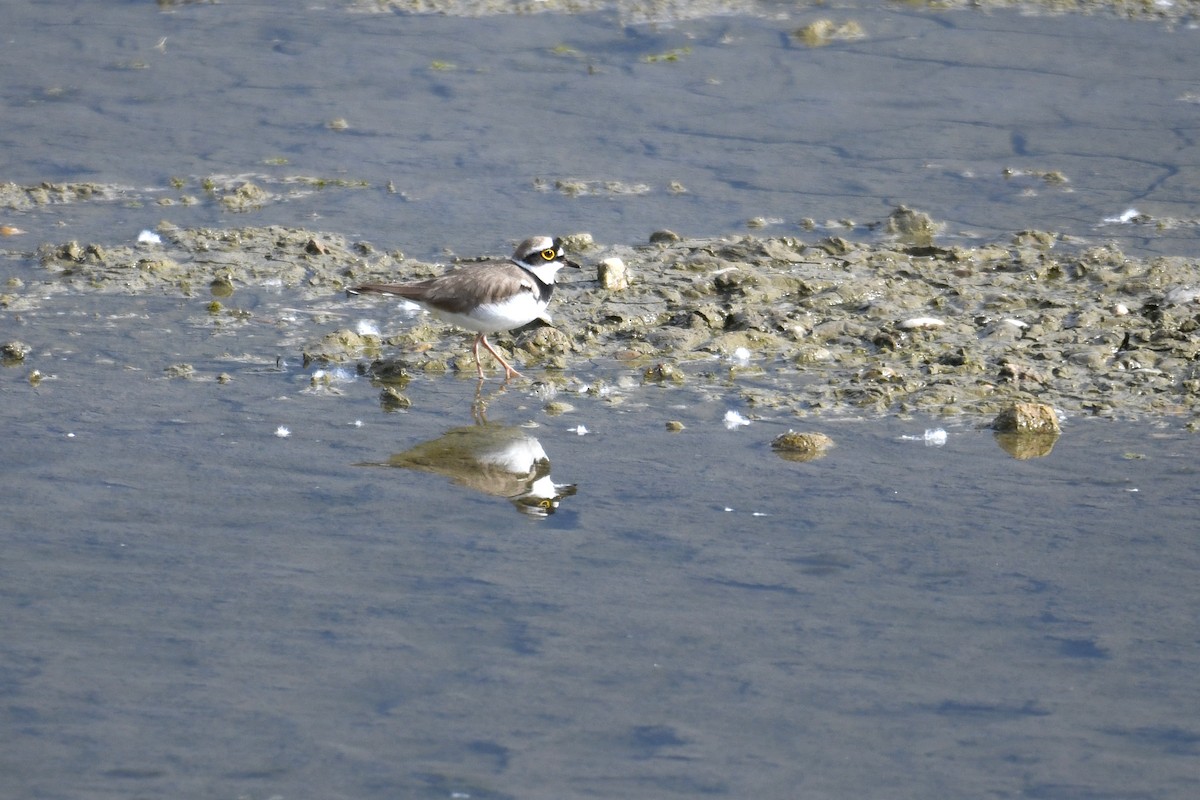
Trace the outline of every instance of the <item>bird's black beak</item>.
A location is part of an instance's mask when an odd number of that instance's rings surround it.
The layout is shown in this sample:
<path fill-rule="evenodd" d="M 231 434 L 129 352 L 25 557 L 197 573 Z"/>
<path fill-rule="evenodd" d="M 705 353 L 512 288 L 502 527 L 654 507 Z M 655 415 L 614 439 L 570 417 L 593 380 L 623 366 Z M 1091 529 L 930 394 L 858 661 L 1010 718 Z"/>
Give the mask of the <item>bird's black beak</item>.
<path fill-rule="evenodd" d="M 564 265 L 577 269 L 582 269 L 582 266 L 566 257 L 564 251 L 561 257 Z M 555 238 L 553 243 L 556 249 L 563 251 L 563 247 L 564 247 L 562 238 Z"/>

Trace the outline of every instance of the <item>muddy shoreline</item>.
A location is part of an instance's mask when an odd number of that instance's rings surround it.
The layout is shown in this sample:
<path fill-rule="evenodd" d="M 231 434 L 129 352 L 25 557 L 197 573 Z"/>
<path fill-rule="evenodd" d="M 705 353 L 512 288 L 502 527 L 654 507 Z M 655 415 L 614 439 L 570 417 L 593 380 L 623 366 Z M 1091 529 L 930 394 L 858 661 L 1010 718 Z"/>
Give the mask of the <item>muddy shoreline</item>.
<path fill-rule="evenodd" d="M 636 244 L 594 242 L 586 232 L 567 237 L 568 247 L 585 270 L 565 275 L 551 307 L 553 322 L 494 337 L 515 363 L 549 384 L 566 386 L 632 372 L 643 383 L 716 387 L 737 392 L 751 407 L 804 416 L 832 413 L 870 416 L 887 414 L 992 415 L 1018 400 L 1048 403 L 1070 416 L 1196 415 L 1200 410 L 1200 263 L 1184 258 L 1137 258 L 1110 246 L 1074 247 L 1048 232 L 1024 231 L 985 246 L 943 246 L 937 242 L 937 223 L 920 213 L 899 207 L 879 228 L 890 232 L 871 243 L 836 236 L 683 238 L 663 230 Z M 203 299 L 213 325 L 232 331 L 270 310 L 240 303 L 250 289 L 269 287 L 285 302 L 306 304 L 314 313 L 297 317 L 279 333 L 282 341 L 305 343 L 294 356 L 312 364 L 358 364 L 361 370 L 388 376 L 473 370 L 467 336 L 426 315 L 403 315 L 394 301 L 344 297 L 345 288 L 361 281 L 412 279 L 439 273 L 446 265 L 419 261 L 332 233 L 288 228 L 182 229 L 165 223 L 138 245 L 68 242 L 44 243 L 30 250 L 0 249 L 0 259 L 37 264 L 37 277 L 10 278 L 0 291 L 0 305 L 9 315 L 33 315 L 46 297 L 63 293 L 173 294 Z M 615 265 L 626 268 L 627 286 L 600 273 Z M 25 369 L 37 370 L 36 352 L 21 357 Z"/>

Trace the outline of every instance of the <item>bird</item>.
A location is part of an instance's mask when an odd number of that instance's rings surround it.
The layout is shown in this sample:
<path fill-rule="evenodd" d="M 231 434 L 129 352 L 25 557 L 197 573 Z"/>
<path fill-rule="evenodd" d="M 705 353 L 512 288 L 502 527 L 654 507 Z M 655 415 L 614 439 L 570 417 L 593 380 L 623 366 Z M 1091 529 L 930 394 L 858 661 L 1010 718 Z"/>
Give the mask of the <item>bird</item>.
<path fill-rule="evenodd" d="M 461 486 L 509 500 L 518 511 L 534 517 L 545 517 L 556 512 L 562 499 L 577 494 L 577 485 L 552 482 L 550 461 L 539 440 L 522 427 L 483 423 L 449 430 L 439 438 L 419 444 L 403 452 L 392 455 L 384 462 L 363 462 L 359 466 L 384 466 L 411 469 L 442 475 Z"/>
<path fill-rule="evenodd" d="M 458 266 L 439 276 L 418 282 L 397 284 L 367 283 L 347 289 L 349 295 L 372 293 L 400 297 L 416 303 L 445 321 L 477 333 L 472 350 L 480 379 L 485 377 L 478 347 L 482 344 L 505 370 L 505 382 L 521 375 L 488 343 L 487 334 L 519 328 L 537 319 L 550 320 L 547 310 L 560 268 L 564 266 L 580 267 L 565 257 L 562 239 L 539 235 L 527 238 L 518 245 L 509 260 L 491 259 Z"/>

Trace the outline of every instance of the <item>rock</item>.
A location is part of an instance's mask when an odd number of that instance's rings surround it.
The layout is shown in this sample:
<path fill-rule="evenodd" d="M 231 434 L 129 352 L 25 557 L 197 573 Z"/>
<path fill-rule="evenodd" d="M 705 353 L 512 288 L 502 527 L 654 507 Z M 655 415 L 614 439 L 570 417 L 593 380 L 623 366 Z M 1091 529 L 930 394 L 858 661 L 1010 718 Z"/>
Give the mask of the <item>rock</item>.
<path fill-rule="evenodd" d="M 1013 244 L 1018 247 L 1030 247 L 1041 250 L 1049 250 L 1053 248 L 1057 238 L 1056 234 L 1048 232 L 1032 230 L 1021 231 L 1014 235 L 1013 240 Z"/>
<path fill-rule="evenodd" d="M 519 347 L 534 356 L 543 358 L 551 354 L 559 354 L 571 351 L 571 339 L 567 334 L 555 327 L 543 326 L 521 337 L 518 343 Z"/>
<path fill-rule="evenodd" d="M 602 288 L 612 291 L 620 291 L 629 288 L 629 279 L 627 267 L 622 259 L 614 257 L 602 260 L 598 266 L 598 277 Z"/>
<path fill-rule="evenodd" d="M 381 344 L 379 337 L 371 335 L 363 335 L 351 330 L 341 329 L 330 333 L 304 351 L 303 356 L 305 367 L 314 361 L 341 362 L 352 360 L 368 352 L 378 352 Z"/>
<path fill-rule="evenodd" d="M 246 181 L 229 193 L 220 198 L 220 202 L 225 209 L 234 212 L 241 213 L 262 208 L 271 200 L 271 194 L 252 182 Z"/>
<path fill-rule="evenodd" d="M 831 20 L 822 18 L 792 32 L 793 37 L 809 47 L 820 47 L 825 46 L 835 41 L 848 41 L 864 38 L 866 34 L 860 23 L 853 20 L 838 24 Z"/>
<path fill-rule="evenodd" d="M 0 345 L 0 359 L 7 364 L 15 364 L 23 362 L 25 358 L 32 349 L 30 345 L 18 340 L 13 340 Z"/>
<path fill-rule="evenodd" d="M 669 230 L 664 229 L 653 232 L 648 239 L 651 244 L 672 244 L 680 241 L 681 237 L 676 233 Z"/>
<path fill-rule="evenodd" d="M 888 217 L 886 229 L 888 233 L 899 236 L 902 240 L 919 245 L 930 245 L 942 226 L 934 222 L 928 214 L 910 209 L 900 204 Z"/>
<path fill-rule="evenodd" d="M 834 441 L 827 435 L 816 432 L 797 432 L 791 430 L 776 437 L 771 443 L 771 448 L 783 459 L 793 461 L 810 461 L 823 457 L 829 449 L 834 446 Z"/>
<path fill-rule="evenodd" d="M 993 429 L 1000 432 L 1034 434 L 1060 434 L 1061 430 L 1055 411 L 1051 406 L 1039 403 L 1019 402 L 1001 411 L 992 424 Z"/>
<path fill-rule="evenodd" d="M 192 364 L 181 363 L 164 367 L 164 374 L 169 378 L 192 378 L 195 374 L 195 369 Z"/>
<path fill-rule="evenodd" d="M 672 384 L 681 384 L 685 381 L 685 377 L 682 372 L 677 370 L 672 364 L 660 362 L 644 370 L 642 381 L 643 383 Z"/>

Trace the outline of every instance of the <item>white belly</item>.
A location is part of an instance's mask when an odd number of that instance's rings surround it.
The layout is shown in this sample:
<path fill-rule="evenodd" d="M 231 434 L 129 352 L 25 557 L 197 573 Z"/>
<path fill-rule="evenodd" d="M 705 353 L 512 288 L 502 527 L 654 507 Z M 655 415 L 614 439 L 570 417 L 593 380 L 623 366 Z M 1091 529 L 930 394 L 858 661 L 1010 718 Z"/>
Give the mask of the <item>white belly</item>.
<path fill-rule="evenodd" d="M 547 304 L 539 302 L 531 292 L 523 292 L 503 302 L 483 305 L 478 307 L 469 315 L 433 310 L 434 314 L 445 321 L 463 328 L 483 333 L 489 333 L 509 330 L 520 327 L 540 317 L 548 319 L 546 312 Z"/>

